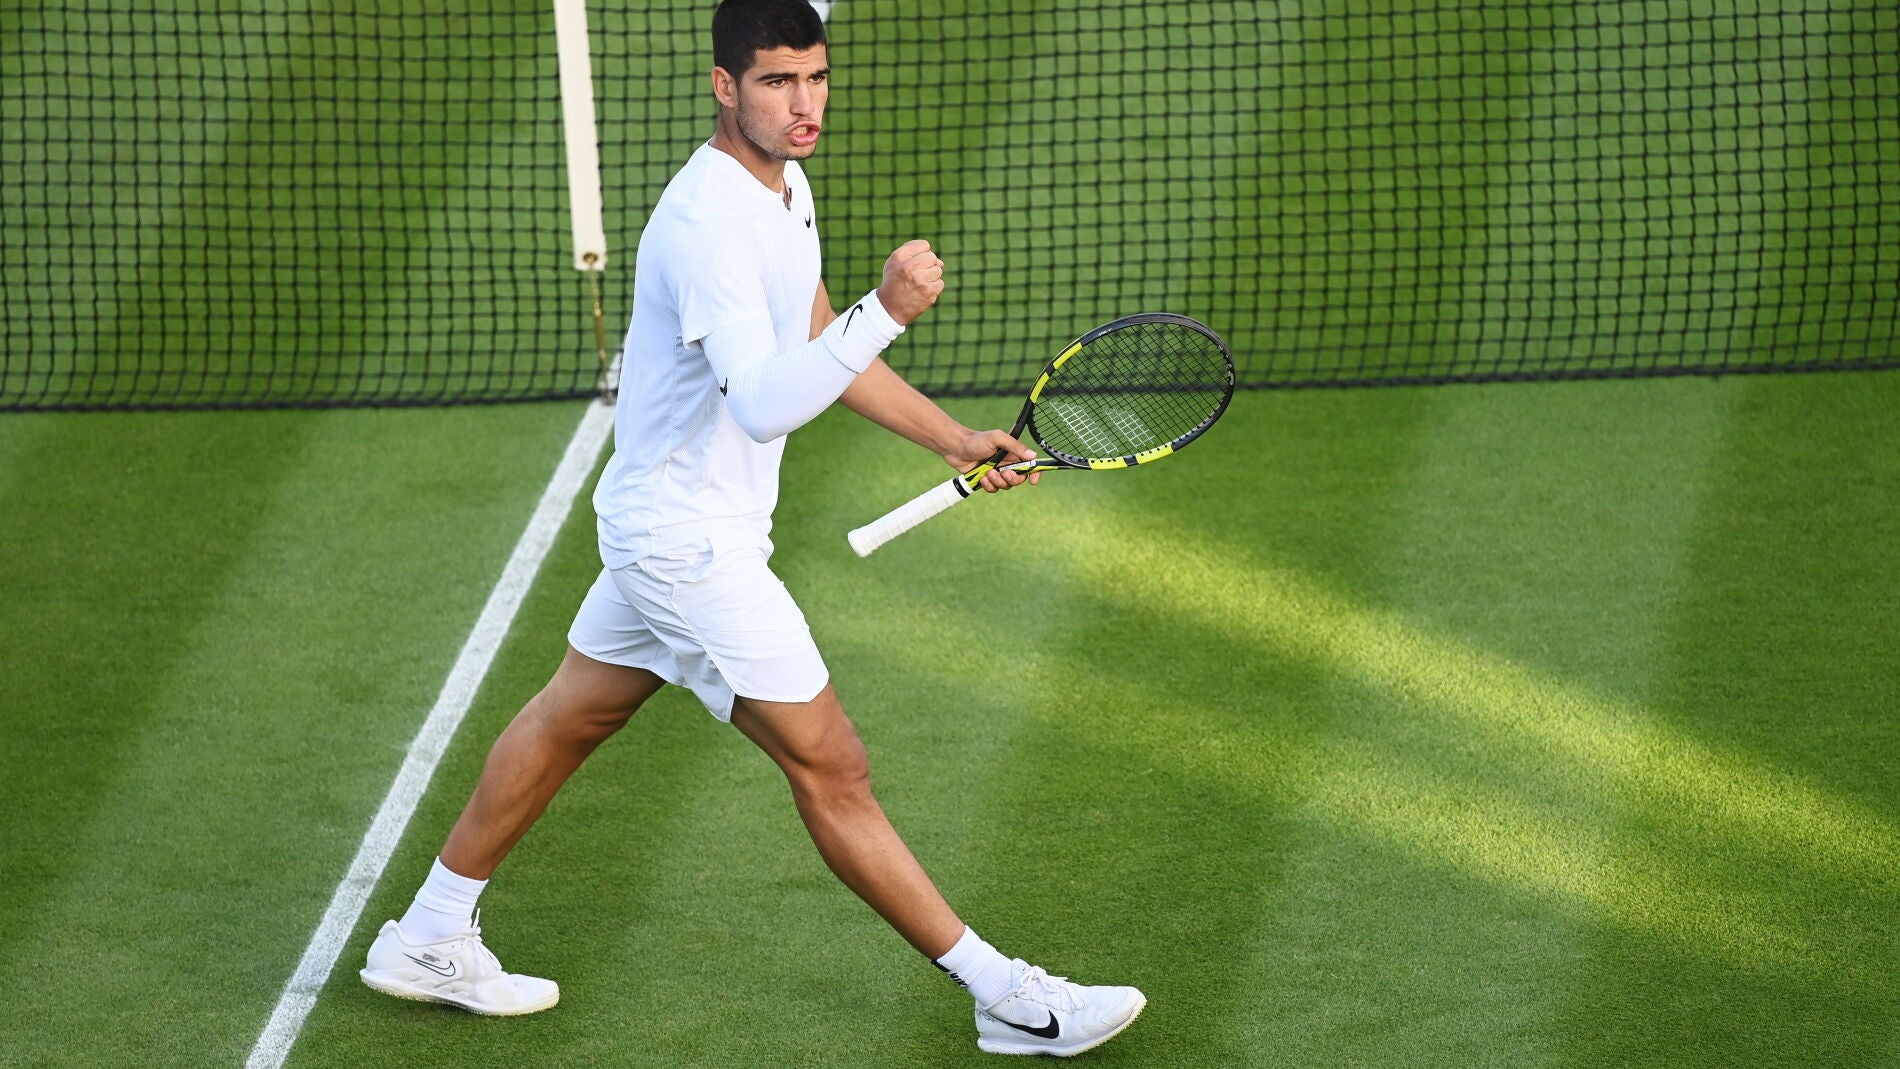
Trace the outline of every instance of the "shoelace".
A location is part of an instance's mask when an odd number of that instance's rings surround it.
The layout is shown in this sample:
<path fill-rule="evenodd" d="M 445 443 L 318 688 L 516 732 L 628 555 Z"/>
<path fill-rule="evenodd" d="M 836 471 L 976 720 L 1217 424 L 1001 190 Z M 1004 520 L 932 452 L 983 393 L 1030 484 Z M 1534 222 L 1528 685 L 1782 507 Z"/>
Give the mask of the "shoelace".
<path fill-rule="evenodd" d="M 1052 976 L 1039 966 L 1030 966 L 1017 989 L 1023 997 L 1054 1009 L 1071 1012 L 1082 1008 L 1083 1003 L 1077 986 L 1069 982 L 1066 977 Z"/>
<path fill-rule="evenodd" d="M 479 960 L 485 964 L 484 975 L 494 975 L 502 972 L 498 959 L 480 938 L 481 930 L 479 923 L 480 912 L 478 907 L 474 912 L 468 929 L 463 933 L 463 937 L 469 940 L 477 952 Z"/>

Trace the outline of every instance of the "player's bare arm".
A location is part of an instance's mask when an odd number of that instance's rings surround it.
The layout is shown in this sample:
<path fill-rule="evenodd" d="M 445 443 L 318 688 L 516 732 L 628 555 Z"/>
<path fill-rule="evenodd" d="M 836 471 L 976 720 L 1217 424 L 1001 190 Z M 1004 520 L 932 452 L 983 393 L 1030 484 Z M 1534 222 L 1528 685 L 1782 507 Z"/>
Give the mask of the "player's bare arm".
<path fill-rule="evenodd" d="M 846 389 L 839 399 L 854 412 L 939 455 L 956 470 L 965 471 L 1004 450 L 1006 462 L 1033 459 L 1036 453 L 1002 430 L 977 431 L 961 424 L 935 403 L 907 383 L 880 357 Z M 943 261 L 924 240 L 912 240 L 888 257 L 877 296 L 894 320 L 907 325 L 934 305 L 945 288 Z M 836 318 L 822 281 L 814 298 L 812 337 L 816 336 Z M 983 476 L 982 487 L 992 493 L 1022 484 L 1026 478 L 1021 473 L 1000 469 Z M 1027 481 L 1036 482 L 1040 475 L 1030 475 Z"/>
<path fill-rule="evenodd" d="M 1034 459 L 1037 453 L 1001 429 L 974 431 L 953 418 L 938 405 L 909 384 L 880 358 L 847 388 L 840 399 L 848 409 L 939 455 L 959 473 L 990 459 L 1000 450 L 1006 451 L 1005 462 Z M 981 485 L 990 493 L 1023 484 L 1025 475 L 999 468 L 984 476 Z M 1026 477 L 1031 483 L 1039 479 L 1039 473 Z"/>
<path fill-rule="evenodd" d="M 816 340 L 837 317 L 830 300 L 827 288 L 821 278 L 814 296 L 808 340 Z"/>

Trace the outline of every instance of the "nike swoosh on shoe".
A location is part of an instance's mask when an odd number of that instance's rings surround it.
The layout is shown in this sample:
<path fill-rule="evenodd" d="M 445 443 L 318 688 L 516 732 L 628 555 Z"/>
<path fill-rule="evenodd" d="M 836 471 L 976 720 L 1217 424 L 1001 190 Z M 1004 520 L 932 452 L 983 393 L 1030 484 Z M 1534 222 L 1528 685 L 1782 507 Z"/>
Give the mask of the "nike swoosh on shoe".
<path fill-rule="evenodd" d="M 452 962 L 447 963 L 446 970 L 442 967 L 411 955 L 404 954 L 408 959 L 438 975 L 447 978 L 454 978 L 457 974 L 457 965 Z"/>
<path fill-rule="evenodd" d="M 1051 1011 L 1047 1024 L 1040 1027 L 1032 1027 L 1003 1019 L 996 1018 L 1011 1027 L 1031 1035 L 1046 1039 L 1057 1039 L 1060 1034 L 1060 1027 L 1057 1019 Z"/>

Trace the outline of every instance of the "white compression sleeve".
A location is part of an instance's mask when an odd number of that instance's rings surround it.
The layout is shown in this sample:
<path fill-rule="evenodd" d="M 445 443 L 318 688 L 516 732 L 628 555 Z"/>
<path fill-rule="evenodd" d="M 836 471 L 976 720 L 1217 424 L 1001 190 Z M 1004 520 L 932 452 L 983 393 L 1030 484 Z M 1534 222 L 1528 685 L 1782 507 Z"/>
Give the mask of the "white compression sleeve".
<path fill-rule="evenodd" d="M 720 384 L 733 418 L 752 439 L 763 444 L 798 428 L 827 408 L 904 328 L 888 315 L 873 291 L 833 322 L 817 339 L 782 353 L 773 353 L 776 342 L 770 322 L 753 319 L 723 326 L 699 342 Z"/>

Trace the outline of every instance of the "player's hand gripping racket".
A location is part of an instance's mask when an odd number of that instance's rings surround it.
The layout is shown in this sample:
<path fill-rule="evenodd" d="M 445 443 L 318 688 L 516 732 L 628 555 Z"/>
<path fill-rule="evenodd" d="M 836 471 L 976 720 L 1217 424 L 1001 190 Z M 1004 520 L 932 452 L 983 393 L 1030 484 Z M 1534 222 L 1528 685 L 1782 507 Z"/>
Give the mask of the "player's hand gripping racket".
<path fill-rule="evenodd" d="M 1021 473 L 1065 469 L 1114 469 L 1152 462 L 1175 452 L 1205 432 L 1226 409 L 1235 385 L 1235 368 L 1228 347 L 1211 329 L 1189 317 L 1164 313 L 1145 313 L 1114 320 L 1079 337 L 1050 362 L 1033 386 L 1011 434 L 1020 439 L 1026 427 L 1046 456 L 1006 466 Z M 848 540 L 858 555 L 863 556 L 969 496 L 1007 454 L 1000 451 L 988 461 L 937 486 L 873 522 L 850 532 Z"/>

